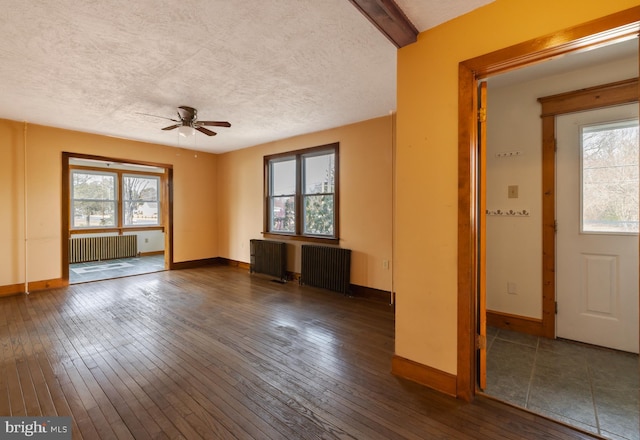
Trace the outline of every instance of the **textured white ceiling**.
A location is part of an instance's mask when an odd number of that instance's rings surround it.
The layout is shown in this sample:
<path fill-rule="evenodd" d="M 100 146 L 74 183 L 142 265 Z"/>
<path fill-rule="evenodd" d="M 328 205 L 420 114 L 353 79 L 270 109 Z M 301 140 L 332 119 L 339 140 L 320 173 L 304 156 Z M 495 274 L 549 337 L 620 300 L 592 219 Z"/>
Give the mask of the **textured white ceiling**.
<path fill-rule="evenodd" d="M 50 2 L 0 0 L 0 117 L 15 120 L 213 152 L 222 152 L 386 115 L 396 107 L 396 48 L 347 0 L 189 0 L 169 2 L 150 0 L 61 0 Z M 400 0 L 396 1 L 421 31 L 493 0 Z M 178 131 L 160 131 L 172 122 L 139 113 L 175 118 L 177 105 L 197 107 L 200 120 L 228 120 L 232 128 L 215 128 L 219 135 L 210 138 L 199 133 L 193 138 L 179 140 Z"/>
<path fill-rule="evenodd" d="M 402 9 L 405 14 L 412 22 L 417 29 L 421 32 L 436 26 L 494 1 L 495 0 L 395 0 L 396 4 Z"/>

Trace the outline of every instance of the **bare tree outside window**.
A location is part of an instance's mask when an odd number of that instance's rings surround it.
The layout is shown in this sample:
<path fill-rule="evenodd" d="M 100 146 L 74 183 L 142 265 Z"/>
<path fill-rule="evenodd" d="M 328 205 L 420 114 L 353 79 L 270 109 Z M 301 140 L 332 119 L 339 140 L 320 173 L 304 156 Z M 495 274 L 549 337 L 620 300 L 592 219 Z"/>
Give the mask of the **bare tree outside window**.
<path fill-rule="evenodd" d="M 617 122 L 584 127 L 582 131 L 582 231 L 589 232 L 638 233 L 638 161 L 639 139 L 638 120 Z"/>
<path fill-rule="evenodd" d="M 137 225 L 153 225 L 158 224 L 158 197 L 159 179 L 155 177 L 132 176 L 124 176 L 123 181 L 124 221 L 124 225 L 128 226 Z"/>
<path fill-rule="evenodd" d="M 93 170 L 76 169 L 71 172 L 71 198 L 72 228 L 78 229 L 87 228 L 114 228 L 124 226 L 153 226 L 160 225 L 160 177 L 153 175 L 126 174 Z"/>
<path fill-rule="evenodd" d="M 72 224 L 74 228 L 95 227 L 107 227 L 116 225 L 116 175 L 108 173 L 95 173 L 75 171 L 72 174 Z"/>

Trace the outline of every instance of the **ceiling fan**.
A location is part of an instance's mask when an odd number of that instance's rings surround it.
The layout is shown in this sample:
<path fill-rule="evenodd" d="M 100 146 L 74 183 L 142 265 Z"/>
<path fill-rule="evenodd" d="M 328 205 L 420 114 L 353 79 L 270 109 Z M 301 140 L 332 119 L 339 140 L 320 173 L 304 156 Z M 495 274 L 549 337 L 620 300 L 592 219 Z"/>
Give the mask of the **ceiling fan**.
<path fill-rule="evenodd" d="M 206 128 L 204 126 L 231 127 L 231 123 L 224 121 L 197 121 L 197 109 L 187 106 L 178 106 L 177 111 L 179 119 L 163 118 L 176 122 L 176 124 L 162 128 L 164 131 L 172 130 L 178 128 L 179 132 L 182 136 L 189 136 L 195 134 L 196 130 L 209 136 L 215 136 L 217 133 Z"/>

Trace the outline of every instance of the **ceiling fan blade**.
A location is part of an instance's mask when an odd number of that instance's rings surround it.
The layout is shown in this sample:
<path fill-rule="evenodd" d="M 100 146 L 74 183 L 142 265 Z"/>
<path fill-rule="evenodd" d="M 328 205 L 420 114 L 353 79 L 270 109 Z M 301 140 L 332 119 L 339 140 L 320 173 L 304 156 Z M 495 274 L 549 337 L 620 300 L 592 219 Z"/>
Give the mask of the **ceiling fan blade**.
<path fill-rule="evenodd" d="M 162 128 L 162 130 L 171 130 L 179 127 L 183 125 L 181 124 L 176 124 L 174 125 Z"/>
<path fill-rule="evenodd" d="M 224 121 L 198 121 L 197 123 L 196 121 L 196 125 L 203 126 L 208 126 L 227 127 L 231 127 L 231 123 Z"/>
<path fill-rule="evenodd" d="M 217 133 L 214 132 L 205 128 L 201 127 L 195 127 L 195 129 L 209 136 L 213 136 L 217 134 Z"/>
<path fill-rule="evenodd" d="M 154 117 L 156 118 L 168 120 L 175 122 L 180 122 L 180 120 L 178 120 L 161 116 L 150 114 L 138 112 L 136 112 L 137 114 Z"/>

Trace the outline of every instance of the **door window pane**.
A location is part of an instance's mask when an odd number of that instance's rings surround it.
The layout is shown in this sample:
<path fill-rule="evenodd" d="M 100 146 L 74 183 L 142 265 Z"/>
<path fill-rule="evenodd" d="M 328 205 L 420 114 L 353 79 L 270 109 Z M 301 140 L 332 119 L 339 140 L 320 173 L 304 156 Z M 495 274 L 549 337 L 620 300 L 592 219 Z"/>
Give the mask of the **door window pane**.
<path fill-rule="evenodd" d="M 633 120 L 582 127 L 582 232 L 623 233 L 638 233 L 638 191 L 638 151 L 639 147 L 638 120 Z"/>

